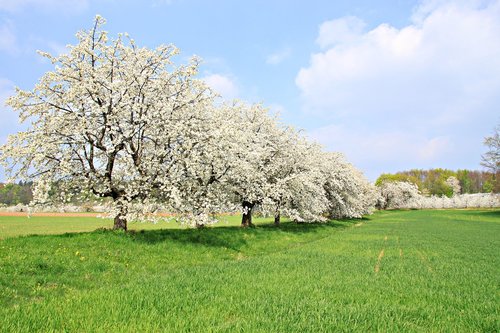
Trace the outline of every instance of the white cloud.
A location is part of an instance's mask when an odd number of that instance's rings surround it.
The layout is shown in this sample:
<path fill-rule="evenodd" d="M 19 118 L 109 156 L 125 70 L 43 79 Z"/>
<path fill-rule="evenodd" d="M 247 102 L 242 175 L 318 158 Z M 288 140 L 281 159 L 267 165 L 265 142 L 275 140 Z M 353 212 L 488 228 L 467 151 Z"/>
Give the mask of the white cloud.
<path fill-rule="evenodd" d="M 352 16 L 349 16 L 325 22 L 320 25 L 319 35 L 316 41 L 323 49 L 328 47 L 333 46 L 339 43 L 343 43 L 350 42 L 357 39 L 365 27 L 365 23 L 360 19 L 356 17 Z"/>
<path fill-rule="evenodd" d="M 357 141 L 358 146 L 330 140 L 330 149 L 336 149 L 335 144 L 351 149 L 355 159 L 363 159 L 364 149 L 386 146 L 387 151 L 407 161 L 406 168 L 410 168 L 419 162 L 434 160 L 443 164 L 452 161 L 465 164 L 475 159 L 479 162 L 482 138 L 497 120 L 500 98 L 500 1 L 454 1 L 435 0 L 423 2 L 415 11 L 410 25 L 399 28 L 384 23 L 366 32 L 363 22 L 359 18 L 348 17 L 326 22 L 321 25 L 317 41 L 322 51 L 311 55 L 310 66 L 301 69 L 296 78 L 296 83 L 301 92 L 304 112 L 326 123 L 337 123 L 348 135 L 347 139 Z M 374 154 L 371 158 L 383 164 L 383 158 Z M 475 142 L 474 146 L 468 146 L 466 142 Z M 449 160 L 443 160 L 445 152 Z"/>
<path fill-rule="evenodd" d="M 450 149 L 451 144 L 447 137 L 434 137 L 429 139 L 419 133 L 408 133 L 398 129 L 381 132 L 356 126 L 355 128 L 345 125 L 326 125 L 310 132 L 311 138 L 325 145 L 338 147 L 345 150 L 349 153 L 363 152 L 362 158 L 357 158 L 358 162 L 366 161 L 370 161 L 378 157 L 383 160 L 394 162 L 403 159 L 410 159 L 417 164 L 418 161 L 431 162 L 436 160 Z M 417 156 L 413 152 L 418 152 Z"/>
<path fill-rule="evenodd" d="M 290 48 L 286 48 L 284 49 L 279 51 L 272 54 L 267 57 L 266 62 L 267 64 L 276 65 L 281 63 L 291 55 L 291 50 Z"/>
<path fill-rule="evenodd" d="M 50 11 L 54 10 L 68 12 L 79 12 L 83 11 L 88 8 L 89 0 L 0 0 L 0 11 L 16 12 L 28 8 L 32 8 L 34 7 L 45 10 Z"/>
<path fill-rule="evenodd" d="M 8 21 L 1 25 L 0 28 L 0 51 L 5 51 L 12 54 L 17 53 L 18 51 L 17 39 L 14 30 L 13 24 L 9 21 Z"/>
<path fill-rule="evenodd" d="M 239 90 L 237 85 L 233 79 L 228 76 L 226 76 L 219 74 L 211 74 L 202 78 L 208 85 L 223 97 L 227 99 L 231 99 L 236 98 L 239 94 Z"/>

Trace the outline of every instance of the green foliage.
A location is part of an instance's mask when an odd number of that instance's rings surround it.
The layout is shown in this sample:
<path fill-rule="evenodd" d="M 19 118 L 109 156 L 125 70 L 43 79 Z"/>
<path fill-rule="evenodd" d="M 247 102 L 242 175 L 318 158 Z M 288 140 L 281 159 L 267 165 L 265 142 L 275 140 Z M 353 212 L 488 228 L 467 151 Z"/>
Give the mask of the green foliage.
<path fill-rule="evenodd" d="M 469 170 L 458 170 L 457 172 L 457 176 L 456 176 L 460 183 L 461 187 L 461 193 L 473 193 L 472 190 L 472 181 L 470 177 L 469 176 Z"/>
<path fill-rule="evenodd" d="M 423 183 L 423 187 L 428 189 L 430 193 L 436 195 L 441 196 L 445 195 L 449 197 L 453 196 L 453 191 L 451 187 L 446 184 L 446 180 L 451 176 L 455 176 L 456 178 L 456 173 L 450 170 L 444 169 L 432 169 L 428 171 L 428 172 Z"/>
<path fill-rule="evenodd" d="M 8 238 L 0 241 L 0 325 L 3 331 L 76 331 L 111 332 L 156 331 L 179 332 L 283 332 L 368 331 L 403 332 L 441 331 L 468 332 L 472 331 L 495 332 L 500 328 L 498 316 L 500 263 L 499 255 L 500 210 L 440 210 L 436 211 L 381 211 L 369 219 L 354 222 L 344 221 L 325 224 L 304 224 L 284 223 L 279 227 L 264 224 L 254 228 L 224 227 L 197 229 L 165 229 L 131 233 L 100 231 L 88 233 Z M 9 218 L 1 218 L 0 229 Z"/>
<path fill-rule="evenodd" d="M 399 173 L 395 173 L 397 174 L 383 174 L 376 180 L 375 184 L 376 186 L 380 186 L 385 182 L 410 182 L 418 185 L 419 180 L 416 178 L 405 174 Z"/>
<path fill-rule="evenodd" d="M 3 204 L 9 206 L 20 204 L 26 205 L 31 201 L 32 197 L 31 187 L 31 183 L 26 183 L 20 182 L 17 184 L 10 183 L 8 184 L 0 184 L 0 204 Z"/>
<path fill-rule="evenodd" d="M 486 193 L 490 193 L 492 192 L 494 188 L 493 184 L 489 181 L 485 181 L 483 185 L 483 192 Z"/>

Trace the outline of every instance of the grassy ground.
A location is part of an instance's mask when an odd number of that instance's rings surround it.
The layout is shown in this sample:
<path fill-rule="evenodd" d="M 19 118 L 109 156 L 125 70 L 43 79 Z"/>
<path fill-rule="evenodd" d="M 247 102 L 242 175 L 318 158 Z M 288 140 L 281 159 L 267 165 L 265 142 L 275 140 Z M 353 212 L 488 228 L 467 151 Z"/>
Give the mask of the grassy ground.
<path fill-rule="evenodd" d="M 89 232 L 101 228 L 107 228 L 111 229 L 113 225 L 113 220 L 100 218 L 90 215 L 87 217 L 72 217 L 26 216 L 0 216 L 0 240 L 8 237 L 32 235 L 47 235 L 62 234 L 70 232 Z M 139 222 L 131 222 L 127 225 L 129 229 L 138 231 L 142 230 L 175 229 L 179 229 L 184 228 L 178 223 L 171 220 L 160 221 L 156 224 Z M 223 216 L 215 227 L 234 226 L 238 226 L 241 222 L 241 216 Z M 256 218 L 254 222 L 258 225 L 262 224 L 269 223 L 272 219 Z"/>
<path fill-rule="evenodd" d="M 19 237 L 0 240 L 0 331 L 70 331 L 127 332 L 148 331 L 171 332 L 350 332 L 354 331 L 413 332 L 498 332 L 500 328 L 500 210 L 441 210 L 437 211 L 394 211 L 378 213 L 366 220 L 334 222 L 322 225 L 301 225 L 286 223 L 279 228 L 264 224 L 250 230 L 231 226 L 198 230 L 188 229 L 159 229 L 133 233 L 101 231 L 69 234 Z M 77 230 L 81 230 L 82 218 L 73 218 Z M 8 218 L 1 218 L 0 227 L 10 223 Z"/>

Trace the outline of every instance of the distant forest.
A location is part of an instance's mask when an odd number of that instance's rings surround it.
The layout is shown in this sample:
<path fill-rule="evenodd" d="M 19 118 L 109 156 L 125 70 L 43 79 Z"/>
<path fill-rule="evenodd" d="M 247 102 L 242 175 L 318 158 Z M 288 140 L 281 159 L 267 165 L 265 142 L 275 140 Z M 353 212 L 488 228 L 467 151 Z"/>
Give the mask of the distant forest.
<path fill-rule="evenodd" d="M 437 168 L 439 169 L 421 170 L 415 169 L 413 170 L 398 172 L 394 174 L 382 174 L 376 181 L 376 186 L 387 181 L 405 181 L 413 183 L 417 185 L 422 194 L 427 195 L 434 195 L 441 196 L 445 195 L 451 197 L 453 194 L 453 189 L 447 183 L 448 177 L 454 177 L 458 179 L 460 186 L 460 194 L 470 193 L 500 193 L 500 181 L 498 181 L 500 175 L 484 171 L 460 170 L 456 171 Z"/>
<path fill-rule="evenodd" d="M 31 201 L 33 197 L 31 187 L 32 183 L 19 182 L 20 183 L 16 184 L 11 183 L 7 184 L 0 183 L 0 204 L 6 205 L 8 206 L 20 204 L 27 204 Z"/>
<path fill-rule="evenodd" d="M 28 205 L 33 198 L 32 187 L 33 182 L 20 182 L 16 184 L 14 183 L 0 183 L 0 205 L 7 206 L 11 206 L 19 204 Z M 74 197 L 69 203 L 79 205 L 90 202 L 95 202 L 96 197 L 92 195 L 86 195 L 83 193 L 77 193 L 80 195 L 78 197 Z M 49 191 L 49 196 L 53 196 L 57 194 L 59 190 L 57 184 L 53 184 L 51 191 Z"/>

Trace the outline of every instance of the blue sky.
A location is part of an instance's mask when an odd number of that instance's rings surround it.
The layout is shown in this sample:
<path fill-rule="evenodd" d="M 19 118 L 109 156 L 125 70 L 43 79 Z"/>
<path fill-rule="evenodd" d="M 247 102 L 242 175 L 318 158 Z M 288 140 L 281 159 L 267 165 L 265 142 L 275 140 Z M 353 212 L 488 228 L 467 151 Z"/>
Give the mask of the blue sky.
<path fill-rule="evenodd" d="M 194 53 L 204 59 L 199 75 L 226 98 L 240 98 L 250 102 L 262 102 L 273 110 L 281 113 L 283 121 L 303 129 L 313 139 L 323 144 L 327 150 L 342 152 L 373 181 L 380 173 L 419 168 L 479 169 L 480 156 L 485 150 L 482 141 L 500 121 L 500 1 L 450 0 L 413 1 L 407 0 L 376 1 L 264 0 L 150 0 L 138 1 L 100 0 L 0 0 L 0 143 L 4 143 L 8 134 L 21 129 L 16 113 L 3 105 L 15 86 L 30 90 L 41 75 L 53 67 L 36 54 L 36 49 L 55 54 L 64 52 L 65 45 L 77 42 L 74 36 L 78 30 L 90 28 L 96 13 L 107 19 L 106 29 L 113 35 L 127 31 L 139 45 L 150 47 L 172 43 L 182 50 L 177 62 L 182 63 Z M 0 168 L 0 180 L 5 178 Z"/>

